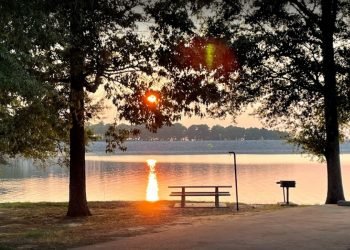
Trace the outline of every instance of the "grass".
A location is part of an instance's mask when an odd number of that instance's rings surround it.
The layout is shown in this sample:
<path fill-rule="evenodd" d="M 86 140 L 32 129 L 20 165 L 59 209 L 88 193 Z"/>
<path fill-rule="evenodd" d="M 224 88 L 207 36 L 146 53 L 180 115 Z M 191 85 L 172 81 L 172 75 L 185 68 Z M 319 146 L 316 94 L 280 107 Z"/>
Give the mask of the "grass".
<path fill-rule="evenodd" d="M 90 202 L 89 207 L 93 215 L 85 218 L 68 218 L 65 216 L 67 207 L 67 203 L 0 203 L 0 250 L 21 248 L 26 249 L 65 249 L 71 247 L 87 245 L 115 239 L 118 237 L 128 237 L 157 231 L 163 226 L 173 226 L 193 223 L 204 218 L 211 218 L 224 215 L 231 216 L 243 215 L 281 209 L 278 205 L 263 205 L 255 206 L 242 204 L 240 212 L 236 212 L 232 203 L 228 208 L 189 208 L 185 209 L 173 208 L 175 201 L 160 201 L 155 203 L 141 202 Z"/>

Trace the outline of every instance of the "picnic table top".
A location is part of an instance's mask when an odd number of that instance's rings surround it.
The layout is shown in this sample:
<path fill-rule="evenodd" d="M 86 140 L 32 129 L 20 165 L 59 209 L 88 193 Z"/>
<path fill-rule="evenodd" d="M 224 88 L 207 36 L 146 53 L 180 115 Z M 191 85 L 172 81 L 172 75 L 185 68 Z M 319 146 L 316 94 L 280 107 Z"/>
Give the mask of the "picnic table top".
<path fill-rule="evenodd" d="M 181 185 L 177 185 L 175 186 L 168 186 L 168 188 L 230 188 L 233 186 L 223 185 L 207 186 L 193 186 Z"/>

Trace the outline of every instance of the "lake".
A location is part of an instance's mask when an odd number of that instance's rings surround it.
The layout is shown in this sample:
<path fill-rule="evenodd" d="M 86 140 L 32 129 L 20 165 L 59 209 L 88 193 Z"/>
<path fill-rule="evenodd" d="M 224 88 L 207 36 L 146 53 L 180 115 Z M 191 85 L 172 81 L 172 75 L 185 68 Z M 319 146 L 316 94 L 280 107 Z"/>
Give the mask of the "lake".
<path fill-rule="evenodd" d="M 238 181 L 239 201 L 247 203 L 275 203 L 283 200 L 282 190 L 275 182 L 281 180 L 296 180 L 296 188 L 290 190 L 290 201 L 300 204 L 323 204 L 326 197 L 326 171 L 325 164 L 310 160 L 307 156 L 303 156 L 296 152 L 293 147 L 280 141 L 203 141 L 201 142 L 128 142 L 128 152 L 124 153 L 120 152 L 114 155 L 105 155 L 104 150 L 105 144 L 100 142 L 91 146 L 86 158 L 87 180 L 87 197 L 89 201 L 124 200 L 143 200 L 174 199 L 170 195 L 169 185 L 234 185 L 233 166 L 233 156 L 226 153 L 233 150 L 237 153 Z M 55 166 L 49 167 L 35 167 L 31 161 L 18 159 L 10 165 L 0 167 L 0 202 L 29 201 L 33 202 L 44 201 L 68 201 L 68 168 Z M 346 154 L 350 148 L 349 144 L 343 144 L 341 158 L 344 189 L 346 196 L 350 195 L 350 154 Z M 232 196 L 220 198 L 223 201 L 235 201 L 234 189 L 230 189 Z M 212 197 L 202 198 L 195 197 L 194 200 L 212 200 Z"/>

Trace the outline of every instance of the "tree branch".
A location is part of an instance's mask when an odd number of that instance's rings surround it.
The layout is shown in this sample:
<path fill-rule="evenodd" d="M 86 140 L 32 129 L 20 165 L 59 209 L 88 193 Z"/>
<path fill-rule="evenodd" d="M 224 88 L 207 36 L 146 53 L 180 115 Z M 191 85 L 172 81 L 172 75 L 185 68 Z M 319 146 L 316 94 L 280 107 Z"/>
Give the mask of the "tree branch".
<path fill-rule="evenodd" d="M 321 23 L 320 20 L 319 16 L 315 14 L 307 8 L 307 7 L 304 1 L 300 2 L 297 0 L 289 0 L 292 5 L 296 8 L 296 10 L 301 12 L 307 17 L 314 23 L 318 24 L 320 26 Z"/>

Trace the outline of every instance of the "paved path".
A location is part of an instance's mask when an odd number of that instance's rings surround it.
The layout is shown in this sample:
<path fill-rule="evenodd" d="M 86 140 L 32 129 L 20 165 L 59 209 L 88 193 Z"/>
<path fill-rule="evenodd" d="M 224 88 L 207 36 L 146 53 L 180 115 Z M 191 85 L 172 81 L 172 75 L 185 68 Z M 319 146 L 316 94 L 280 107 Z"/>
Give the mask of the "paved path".
<path fill-rule="evenodd" d="M 82 248 L 83 249 L 179 249 L 265 249 L 273 250 L 283 249 L 291 249 L 295 250 L 308 249 L 341 249 L 350 250 L 350 207 L 341 207 L 333 205 L 325 206 L 297 207 L 264 213 L 243 215 L 241 216 L 228 216 L 218 219 L 181 227 L 176 227 L 165 230 L 161 232 L 153 233 L 127 238 L 121 238 L 114 241 Z"/>

